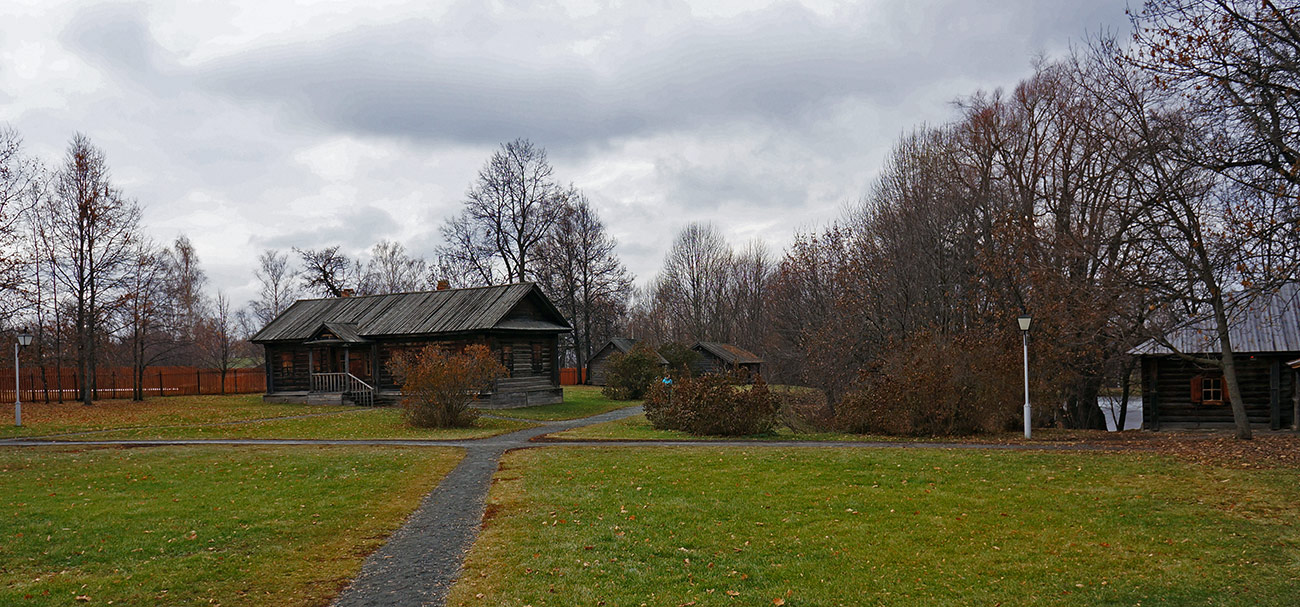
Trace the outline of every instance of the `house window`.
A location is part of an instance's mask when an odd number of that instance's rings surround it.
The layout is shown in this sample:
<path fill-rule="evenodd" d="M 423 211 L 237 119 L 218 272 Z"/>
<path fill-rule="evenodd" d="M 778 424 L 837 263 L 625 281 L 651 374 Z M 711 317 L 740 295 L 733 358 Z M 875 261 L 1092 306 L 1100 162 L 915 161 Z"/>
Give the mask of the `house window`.
<path fill-rule="evenodd" d="M 532 371 L 536 374 L 541 374 L 543 370 L 543 348 L 542 344 L 534 343 L 536 344 L 532 344 Z"/>
<path fill-rule="evenodd" d="M 501 349 L 501 363 L 505 369 L 507 377 L 511 376 L 513 371 L 513 362 L 512 347 L 509 345 L 503 345 Z"/>
<path fill-rule="evenodd" d="M 281 373 L 288 375 L 293 373 L 293 360 L 294 356 L 292 352 L 281 352 L 279 355 Z"/>
<path fill-rule="evenodd" d="M 1222 377 L 1207 377 L 1202 379 L 1202 402 L 1219 404 L 1223 402 Z"/>

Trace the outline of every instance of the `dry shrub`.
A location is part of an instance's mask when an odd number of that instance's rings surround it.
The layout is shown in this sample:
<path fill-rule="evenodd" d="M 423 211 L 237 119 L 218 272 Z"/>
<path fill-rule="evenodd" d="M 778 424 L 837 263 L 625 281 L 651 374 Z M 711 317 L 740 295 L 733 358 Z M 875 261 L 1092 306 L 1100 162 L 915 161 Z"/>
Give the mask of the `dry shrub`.
<path fill-rule="evenodd" d="M 392 370 L 401 383 L 403 394 L 402 405 L 406 422 L 412 426 L 438 428 L 470 426 L 479 414 L 471 406 L 478 393 L 490 387 L 495 379 L 505 376 L 506 371 L 485 345 L 470 345 L 463 353 L 449 352 L 434 343 L 417 351 L 399 353 L 392 362 Z"/>
<path fill-rule="evenodd" d="M 615 353 L 610 356 L 606 384 L 601 393 L 608 398 L 615 400 L 631 400 L 643 398 L 647 390 L 663 376 L 663 370 L 660 365 L 658 356 L 650 347 L 643 344 L 637 344 L 627 354 Z"/>
<path fill-rule="evenodd" d="M 1007 344 L 967 334 L 950 337 L 921 332 L 879 359 L 879 366 L 862 376 L 859 388 L 850 392 L 838 406 L 837 423 L 843 429 L 851 432 L 908 435 L 955 435 L 1002 431 L 1015 428 L 1020 415 L 1019 351 L 1008 348 Z"/>
<path fill-rule="evenodd" d="M 786 386 L 769 389 L 777 403 L 777 422 L 796 433 L 824 432 L 832 430 L 835 425 L 833 410 L 829 407 L 828 400 L 824 392 L 815 388 Z"/>
<path fill-rule="evenodd" d="M 778 404 L 761 377 L 756 379 L 752 386 L 740 386 L 738 376 L 710 374 L 698 377 L 683 378 L 670 385 L 660 382 L 653 386 L 647 394 L 644 406 L 647 418 L 655 428 L 685 431 L 694 435 L 741 436 L 770 432 L 775 424 Z"/>

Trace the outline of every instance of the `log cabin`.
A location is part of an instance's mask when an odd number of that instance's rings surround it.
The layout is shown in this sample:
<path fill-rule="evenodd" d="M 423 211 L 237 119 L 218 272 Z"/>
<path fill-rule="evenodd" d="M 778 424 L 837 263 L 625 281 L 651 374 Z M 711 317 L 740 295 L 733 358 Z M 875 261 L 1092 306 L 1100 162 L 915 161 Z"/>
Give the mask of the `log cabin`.
<path fill-rule="evenodd" d="M 507 377 L 497 380 L 488 392 L 481 394 L 479 407 L 506 408 L 556 403 L 564 399 L 559 377 L 558 336 L 571 330 L 570 324 L 538 287 L 528 282 L 495 286 L 380 295 L 298 300 L 249 340 L 264 347 L 267 382 L 266 401 L 287 402 L 390 404 L 401 398 L 401 387 L 388 366 L 398 352 L 418 349 L 433 344 L 459 351 L 473 344 L 486 345 L 507 369 Z"/>
<path fill-rule="evenodd" d="M 1260 295 L 1236 308 L 1230 318 L 1229 336 L 1233 347 L 1239 388 L 1252 426 L 1276 430 L 1295 425 L 1300 394 L 1297 384 L 1300 353 L 1300 284 L 1289 284 L 1274 292 Z M 1143 424 L 1145 429 L 1220 427 L 1231 426 L 1233 421 L 1226 381 L 1219 365 L 1198 364 L 1176 353 L 1207 359 L 1221 359 L 1219 343 L 1213 319 L 1203 318 L 1185 324 L 1168 333 L 1163 340 L 1149 340 L 1130 353 L 1140 355 L 1142 374 Z"/>
<path fill-rule="evenodd" d="M 699 341 L 690 348 L 701 355 L 693 367 L 693 372 L 698 375 L 717 373 L 746 372 L 750 378 L 759 375 L 761 371 L 762 359 L 747 350 L 731 344 Z"/>
<path fill-rule="evenodd" d="M 628 354 L 639 340 L 631 338 L 624 338 L 618 337 L 610 340 L 591 357 L 587 364 L 587 379 L 589 384 L 599 386 L 605 386 L 611 356 L 617 353 Z M 662 367 L 668 367 L 668 361 L 655 351 L 658 364 Z"/>

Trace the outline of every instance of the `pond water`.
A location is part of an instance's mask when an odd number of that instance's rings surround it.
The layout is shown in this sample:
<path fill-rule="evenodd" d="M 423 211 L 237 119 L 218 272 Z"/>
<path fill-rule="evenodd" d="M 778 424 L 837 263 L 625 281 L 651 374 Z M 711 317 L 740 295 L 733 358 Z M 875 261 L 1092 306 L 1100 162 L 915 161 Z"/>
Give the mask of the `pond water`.
<path fill-rule="evenodd" d="M 1106 421 L 1108 431 L 1115 431 L 1120 409 L 1120 397 L 1099 396 L 1098 402 Z M 1140 395 L 1130 395 L 1128 403 L 1128 410 L 1125 422 L 1125 429 L 1140 429 L 1142 425 L 1142 400 Z"/>

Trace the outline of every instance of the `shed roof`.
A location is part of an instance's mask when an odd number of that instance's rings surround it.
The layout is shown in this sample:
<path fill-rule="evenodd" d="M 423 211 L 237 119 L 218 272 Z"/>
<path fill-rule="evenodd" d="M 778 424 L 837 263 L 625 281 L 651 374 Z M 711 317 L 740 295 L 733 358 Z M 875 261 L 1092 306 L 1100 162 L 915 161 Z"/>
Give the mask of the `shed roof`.
<path fill-rule="evenodd" d="M 324 325 L 344 340 L 392 336 L 445 334 L 494 329 L 528 330 L 543 332 L 562 332 L 570 330 L 571 326 L 538 287 L 529 282 L 485 287 L 323 299 L 298 300 L 249 340 L 256 343 L 308 340 Z M 541 313 L 541 318 L 506 318 L 524 299 L 532 299 Z"/>
<path fill-rule="evenodd" d="M 1274 291 L 1256 295 L 1232 308 L 1229 318 L 1229 335 L 1235 353 L 1300 352 L 1300 283 L 1289 283 Z M 1185 324 L 1169 332 L 1164 339 L 1179 352 L 1190 354 L 1216 354 L 1221 350 L 1213 317 L 1204 317 Z M 1171 354 L 1175 351 L 1154 339 L 1145 342 L 1132 350 L 1131 354 L 1148 355 Z"/>
<path fill-rule="evenodd" d="M 761 364 L 763 360 L 751 352 L 731 344 L 713 342 L 709 342 L 699 341 L 691 349 L 702 349 L 715 356 L 732 365 L 749 364 Z"/>
<path fill-rule="evenodd" d="M 594 358 L 607 349 L 612 348 L 624 354 L 628 353 L 639 341 L 638 339 L 621 337 L 616 337 L 610 339 L 605 345 L 595 351 L 591 358 Z M 655 355 L 657 364 L 667 365 L 668 361 L 656 351 L 652 349 L 651 350 Z"/>

